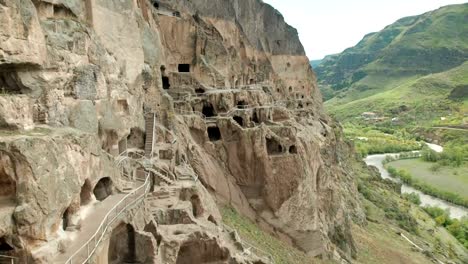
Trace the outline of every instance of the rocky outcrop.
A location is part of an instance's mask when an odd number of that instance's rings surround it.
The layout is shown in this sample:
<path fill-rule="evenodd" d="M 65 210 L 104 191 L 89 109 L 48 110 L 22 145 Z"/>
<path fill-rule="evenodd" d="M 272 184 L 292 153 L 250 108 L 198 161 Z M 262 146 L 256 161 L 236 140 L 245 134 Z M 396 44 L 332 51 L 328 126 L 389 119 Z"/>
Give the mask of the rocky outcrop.
<path fill-rule="evenodd" d="M 201 184 L 196 191 L 188 189 L 168 193 L 169 197 L 181 202 L 167 209 L 162 202 L 145 202 L 145 215 L 137 219 L 146 224 L 156 221 L 165 228 L 152 233 L 144 229 L 144 224 L 114 227 L 115 237 L 132 237 L 151 248 L 151 257 L 118 249 L 123 246 L 109 235 L 108 251 L 137 254 L 130 257 L 144 263 L 163 258 L 168 263 L 187 263 L 188 255 L 203 262 L 224 261 L 251 262 L 236 255 L 239 250 L 228 238 L 208 230 L 222 222 L 213 199 L 222 204 L 228 203 L 269 232 L 313 256 L 339 252 L 346 257 L 354 252 L 349 222 L 351 215 L 360 215 L 353 177 L 347 170 L 348 147 L 342 140 L 339 127 L 324 113 L 316 81 L 296 32 L 274 8 L 257 0 L 229 1 L 216 0 L 170 1 L 127 0 L 121 1 L 87 0 L 15 0 L 0 4 L 2 25 L 8 25 L 0 30 L 0 136 L 0 184 L 6 188 L 2 198 L 8 200 L 9 209 L 0 232 L 15 252 L 23 252 L 36 262 L 48 262 L 60 248 L 60 233 L 84 225 L 81 214 L 90 198 L 104 199 L 108 196 L 125 190 L 128 179 L 116 166 L 116 158 L 127 149 L 144 149 L 145 116 L 149 113 L 156 113 L 155 134 L 149 144 L 154 146 L 151 162 L 153 170 L 171 172 L 154 181 L 154 193 L 161 193 L 162 187 L 185 175 L 197 175 Z M 123 255 L 107 255 L 117 262 Z"/>

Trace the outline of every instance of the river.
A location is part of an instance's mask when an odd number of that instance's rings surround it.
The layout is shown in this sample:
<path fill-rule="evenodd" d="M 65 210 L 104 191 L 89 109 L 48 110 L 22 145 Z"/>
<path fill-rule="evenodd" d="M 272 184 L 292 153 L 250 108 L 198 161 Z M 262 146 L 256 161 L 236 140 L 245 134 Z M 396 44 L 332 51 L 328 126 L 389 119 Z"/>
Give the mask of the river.
<path fill-rule="evenodd" d="M 464 216 L 468 216 L 468 209 L 460 206 L 455 205 L 446 201 L 440 199 L 423 193 L 405 184 L 403 184 L 401 189 L 402 193 L 416 193 L 420 196 L 421 202 L 421 206 L 436 206 L 445 209 L 449 209 L 451 217 L 459 219 Z M 388 172 L 384 167 L 382 162 L 387 155 L 394 156 L 399 155 L 394 153 L 371 155 L 364 159 L 365 163 L 369 165 L 375 166 L 379 171 L 382 178 L 391 180 L 395 182 L 395 179 L 391 177 Z M 438 145 L 426 143 L 430 148 L 437 152 L 443 152 L 443 147 Z"/>

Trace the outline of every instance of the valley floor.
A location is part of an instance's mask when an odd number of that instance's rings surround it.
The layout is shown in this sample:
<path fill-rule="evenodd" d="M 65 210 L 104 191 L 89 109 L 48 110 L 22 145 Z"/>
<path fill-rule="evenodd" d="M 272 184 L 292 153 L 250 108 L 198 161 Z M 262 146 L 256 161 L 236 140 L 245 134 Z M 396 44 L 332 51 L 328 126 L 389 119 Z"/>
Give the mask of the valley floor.
<path fill-rule="evenodd" d="M 465 164 L 458 168 L 445 166 L 434 172 L 431 168 L 434 164 L 417 159 L 407 159 L 405 160 L 400 160 L 388 163 L 388 165 L 397 169 L 403 169 L 409 172 L 414 178 L 424 182 L 433 187 L 442 191 L 451 192 L 455 193 L 468 200 L 468 193 L 466 187 L 468 184 L 468 165 Z"/>

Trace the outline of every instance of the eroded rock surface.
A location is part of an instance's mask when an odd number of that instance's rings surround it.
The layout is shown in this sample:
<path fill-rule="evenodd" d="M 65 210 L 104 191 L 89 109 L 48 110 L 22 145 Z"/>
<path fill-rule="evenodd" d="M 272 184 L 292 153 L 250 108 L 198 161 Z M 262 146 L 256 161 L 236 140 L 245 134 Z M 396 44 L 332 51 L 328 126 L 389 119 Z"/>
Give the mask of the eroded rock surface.
<path fill-rule="evenodd" d="M 138 166 L 130 162 L 127 168 L 119 168 L 119 155 L 127 149 L 148 150 L 148 132 L 154 129 L 152 158 L 143 166 L 159 172 L 168 172 L 166 176 L 154 176 L 152 191 L 144 205 L 144 210 L 125 220 L 128 225 L 115 225 L 101 252 L 122 252 L 116 255 L 98 254 L 96 263 L 117 263 L 125 258 L 142 263 L 187 263 L 188 255 L 204 263 L 250 263 L 256 261 L 241 255 L 242 250 L 220 227 L 222 220 L 216 204 L 230 204 L 245 216 L 259 223 L 264 229 L 313 256 L 328 255 L 338 252 L 346 259 L 355 251 L 350 229 L 350 216 L 362 217 L 353 176 L 347 170 L 348 146 L 341 140 L 341 130 L 324 112 L 315 77 L 296 32 L 274 8 L 257 0 L 224 1 L 220 0 L 164 1 L 129 0 L 116 1 L 96 0 L 0 0 L 0 156 L 1 212 L 0 236 L 11 248 L 10 253 L 38 263 L 50 263 L 54 255 L 63 250 L 63 236 L 72 236 L 88 221 L 85 212 L 91 203 L 137 187 Z M 196 176 L 199 187 L 184 187 L 184 181 L 193 181 Z M 153 126 L 144 120 L 153 114 L 157 117 Z M 158 232 L 146 225 L 157 222 Z M 125 247 L 120 241 L 134 241 Z"/>

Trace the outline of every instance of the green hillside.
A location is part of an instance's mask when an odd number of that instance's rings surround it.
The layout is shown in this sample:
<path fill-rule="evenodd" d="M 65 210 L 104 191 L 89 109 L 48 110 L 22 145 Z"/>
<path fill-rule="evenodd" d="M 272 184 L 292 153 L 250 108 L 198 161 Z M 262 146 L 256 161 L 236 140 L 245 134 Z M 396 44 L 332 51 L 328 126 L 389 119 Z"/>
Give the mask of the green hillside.
<path fill-rule="evenodd" d="M 468 71 L 468 4 L 447 6 L 418 16 L 403 18 L 379 32 L 366 35 L 355 47 L 350 48 L 339 54 L 326 57 L 316 69 L 320 87 L 325 98 L 327 109 L 340 120 L 354 120 L 364 112 L 374 111 L 381 117 L 402 119 L 406 122 L 431 122 L 446 116 L 462 122 L 467 109 Z"/>

